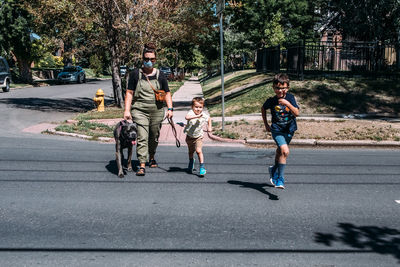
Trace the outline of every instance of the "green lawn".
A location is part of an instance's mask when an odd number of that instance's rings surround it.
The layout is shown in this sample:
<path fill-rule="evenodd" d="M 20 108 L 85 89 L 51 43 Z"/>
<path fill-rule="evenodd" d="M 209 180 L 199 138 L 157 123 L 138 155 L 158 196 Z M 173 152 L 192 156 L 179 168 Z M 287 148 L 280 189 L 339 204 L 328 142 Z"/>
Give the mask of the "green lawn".
<path fill-rule="evenodd" d="M 400 116 L 400 83 L 394 80 L 386 79 L 346 78 L 307 78 L 303 81 L 293 80 L 290 83 L 290 92 L 295 95 L 298 103 L 303 114 L 332 113 L 384 113 Z M 273 96 L 272 81 L 273 73 L 268 73 L 264 74 L 255 72 L 255 70 L 246 70 L 228 74 L 225 83 L 225 92 L 227 92 L 225 99 L 225 115 L 229 116 L 250 113 L 259 113 L 262 105 L 267 98 Z M 212 116 L 220 116 L 222 112 L 221 109 L 221 89 L 220 76 L 218 76 L 202 82 L 203 93 L 208 101 L 208 108 Z M 239 88 L 244 85 L 253 85 L 247 88 L 229 95 L 229 91 Z"/>
<path fill-rule="evenodd" d="M 172 96 L 184 83 L 184 81 L 181 82 L 177 81 L 169 81 L 168 83 Z"/>

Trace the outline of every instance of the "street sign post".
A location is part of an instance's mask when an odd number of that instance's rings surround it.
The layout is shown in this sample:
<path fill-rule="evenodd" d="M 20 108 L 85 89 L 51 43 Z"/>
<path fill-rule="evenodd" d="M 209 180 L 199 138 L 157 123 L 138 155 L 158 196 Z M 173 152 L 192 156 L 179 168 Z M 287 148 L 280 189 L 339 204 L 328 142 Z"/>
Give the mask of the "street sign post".
<path fill-rule="evenodd" d="M 225 106 L 224 99 L 224 66 L 223 47 L 223 11 L 225 7 L 225 0 L 220 0 L 217 5 L 216 10 L 218 16 L 219 14 L 220 20 L 220 38 L 221 66 L 221 88 L 222 116 L 222 131 L 224 131 L 224 124 L 225 119 L 224 112 L 224 104 Z"/>

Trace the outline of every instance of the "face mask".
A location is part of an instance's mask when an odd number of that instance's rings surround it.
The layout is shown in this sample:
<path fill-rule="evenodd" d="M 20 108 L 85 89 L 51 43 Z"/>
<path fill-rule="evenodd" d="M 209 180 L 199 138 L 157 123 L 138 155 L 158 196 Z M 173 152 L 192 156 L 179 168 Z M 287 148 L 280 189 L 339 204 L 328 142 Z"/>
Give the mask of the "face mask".
<path fill-rule="evenodd" d="M 148 61 L 144 61 L 144 67 L 148 68 L 150 68 L 148 69 L 153 68 L 153 64 L 150 60 Z"/>

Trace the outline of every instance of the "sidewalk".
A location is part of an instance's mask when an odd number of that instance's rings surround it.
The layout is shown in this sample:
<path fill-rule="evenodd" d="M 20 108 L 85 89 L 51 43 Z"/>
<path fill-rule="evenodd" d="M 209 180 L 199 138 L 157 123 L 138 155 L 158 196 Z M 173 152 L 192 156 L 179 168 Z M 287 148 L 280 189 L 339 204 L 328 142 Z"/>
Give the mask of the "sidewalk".
<path fill-rule="evenodd" d="M 186 136 L 183 132 L 184 127 L 179 125 L 180 123 L 186 124 L 185 117 L 187 113 L 191 108 L 191 102 L 194 97 L 203 97 L 202 88 L 199 81 L 196 77 L 192 77 L 192 78 L 185 82 L 174 94 L 172 98 L 174 107 L 173 118 L 177 132 L 177 136 L 181 144 L 182 145 L 186 145 L 185 140 Z M 171 145 L 175 144 L 175 138 L 172 131 L 171 126 L 165 120 L 161 129 L 160 136 L 159 140 L 160 144 L 166 144 Z M 211 139 L 208 134 L 204 134 L 203 144 L 207 146 L 208 145 L 217 145 L 221 143 L 216 141 L 217 140 L 221 141 L 217 137 L 213 138 L 216 140 Z M 209 114 L 205 106 L 204 113 Z"/>
<path fill-rule="evenodd" d="M 183 86 L 178 89 L 173 96 L 174 114 L 173 119 L 177 133 L 177 137 L 182 146 L 186 146 L 185 140 L 186 136 L 183 132 L 184 127 L 178 124 L 186 123 L 185 117 L 187 113 L 191 108 L 191 101 L 193 97 L 203 97 L 202 88 L 196 76 L 185 82 Z M 396 141 L 368 141 L 352 140 L 336 141 L 308 139 L 292 139 L 291 146 L 310 147 L 383 147 L 400 148 L 400 142 Z M 255 144 L 276 146 L 273 140 L 260 140 L 256 139 L 240 140 L 234 140 L 220 137 L 210 134 L 205 133 L 203 142 L 205 146 L 242 146 L 245 144 Z M 298 117 L 298 120 L 337 120 L 338 118 L 348 120 L 363 118 L 371 115 L 357 114 L 350 115 L 342 114 L 327 114 L 323 115 L 303 115 Z M 44 123 L 24 129 L 25 132 L 39 133 L 46 130 L 54 134 L 70 136 L 88 139 L 92 137 L 69 133 L 56 132 L 54 129 L 57 125 Z M 175 145 L 176 141 L 171 127 L 165 119 L 161 129 L 159 141 L 161 145 Z M 253 114 L 247 114 L 229 117 L 225 117 L 225 121 L 246 120 L 261 120 L 261 114 L 257 113 Z M 102 123 L 112 126 L 122 119 L 103 119 L 94 121 Z M 399 122 L 399 118 L 388 117 L 384 114 L 373 116 L 377 118 L 384 116 L 388 121 Z M 113 142 L 113 138 L 99 138 L 100 141 Z M 222 117 L 213 117 L 212 121 L 221 121 Z M 208 114 L 206 106 L 204 112 Z"/>

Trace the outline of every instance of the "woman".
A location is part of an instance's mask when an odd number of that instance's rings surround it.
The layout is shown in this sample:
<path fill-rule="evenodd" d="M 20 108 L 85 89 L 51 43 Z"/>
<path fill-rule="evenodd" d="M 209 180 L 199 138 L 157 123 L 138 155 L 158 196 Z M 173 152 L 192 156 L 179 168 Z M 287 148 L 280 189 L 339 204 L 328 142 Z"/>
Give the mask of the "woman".
<path fill-rule="evenodd" d="M 155 157 L 162 122 L 164 118 L 164 103 L 156 100 L 154 90 L 162 90 L 166 92 L 165 101 L 168 109 L 166 117 L 172 118 L 173 112 L 172 99 L 167 80 L 163 73 L 153 67 L 156 60 L 156 48 L 154 44 L 150 43 L 145 45 L 143 52 L 143 68 L 133 70 L 130 74 L 125 99 L 125 104 L 124 119 L 128 120 L 131 119 L 137 124 L 137 157 L 140 164 L 139 168 L 136 173 L 137 176 L 145 176 L 145 166 L 148 159 L 149 161 L 149 167 L 154 168 L 158 167 Z M 131 104 L 132 106 L 132 115 L 131 112 Z"/>

